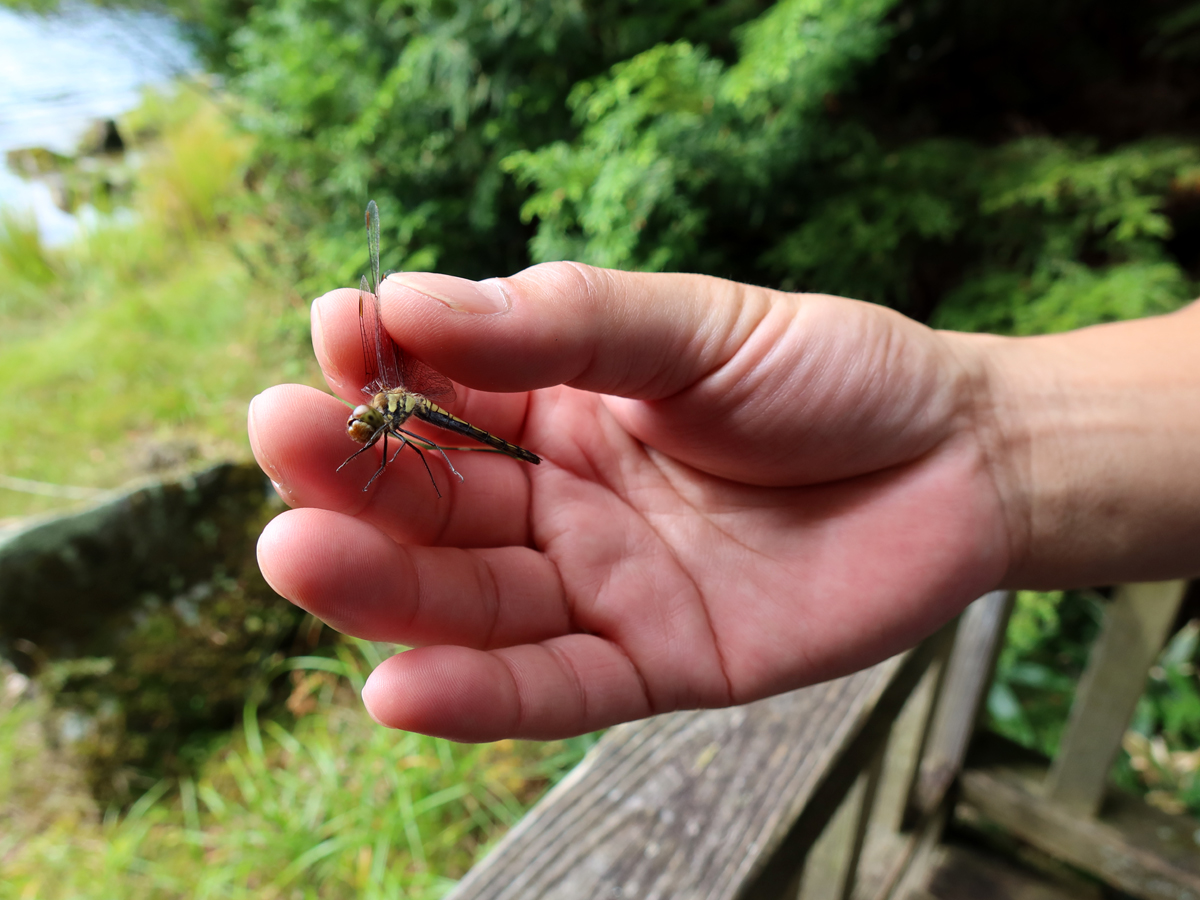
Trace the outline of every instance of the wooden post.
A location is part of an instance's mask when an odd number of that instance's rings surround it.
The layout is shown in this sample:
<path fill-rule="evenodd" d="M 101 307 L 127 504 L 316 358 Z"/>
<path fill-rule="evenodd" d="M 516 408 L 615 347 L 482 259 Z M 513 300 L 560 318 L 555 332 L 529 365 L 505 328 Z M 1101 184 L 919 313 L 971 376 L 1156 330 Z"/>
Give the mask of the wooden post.
<path fill-rule="evenodd" d="M 921 760 L 919 778 L 914 787 L 911 803 L 915 814 L 928 815 L 940 804 L 947 790 L 960 771 L 988 689 L 990 685 L 1015 597 L 1011 591 L 994 591 L 978 599 L 963 613 L 946 673 L 950 689 L 945 691 L 934 715 L 933 730 L 928 749 Z"/>
<path fill-rule="evenodd" d="M 1131 584 L 1119 587 L 1112 602 L 1108 605 L 1102 631 L 1093 648 L 1072 707 L 1069 723 L 1046 783 L 1046 797 L 1074 813 L 1090 817 L 1098 813 L 1105 791 L 1110 769 L 1136 705 L 1144 689 L 1147 671 L 1161 650 L 1185 592 L 1186 581 Z"/>
<path fill-rule="evenodd" d="M 926 675 L 931 681 L 928 704 L 923 713 L 920 734 L 905 795 L 906 799 L 900 829 L 907 832 L 917 827 L 922 811 L 915 806 L 921 770 L 930 745 L 936 712 L 943 704 L 943 690 L 946 684 L 946 674 L 962 623 L 962 615 L 928 640 L 934 644 L 935 659 Z"/>
<path fill-rule="evenodd" d="M 795 891 L 789 890 L 784 894 L 802 900 L 850 900 L 856 884 L 859 864 L 882 767 L 884 748 L 882 744 L 870 766 L 862 773 L 808 854 Z"/>
<path fill-rule="evenodd" d="M 860 862 L 883 770 L 883 763 L 886 743 L 882 743 L 873 760 L 861 777 L 862 783 L 861 793 L 858 798 L 857 819 L 854 833 L 849 849 L 845 876 L 837 900 L 852 900 L 858 880 Z"/>

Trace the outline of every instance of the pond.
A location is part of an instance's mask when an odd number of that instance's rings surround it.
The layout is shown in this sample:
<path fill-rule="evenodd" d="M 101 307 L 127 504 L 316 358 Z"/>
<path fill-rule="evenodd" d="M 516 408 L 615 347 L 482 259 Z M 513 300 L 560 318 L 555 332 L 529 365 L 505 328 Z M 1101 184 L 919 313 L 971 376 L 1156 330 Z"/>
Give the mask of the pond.
<path fill-rule="evenodd" d="M 0 8 L 0 154 L 17 148 L 44 147 L 62 153 L 71 153 L 80 137 L 96 119 L 115 117 L 137 105 L 142 87 L 163 83 L 197 69 L 197 62 L 171 19 L 147 12 L 96 8 L 81 4 L 64 4 L 59 12 L 46 17 Z M 56 207 L 46 186 L 23 181 L 5 167 L 0 167 L 0 205 L 34 212 L 46 242 L 59 243 L 69 240 L 79 226 L 75 218 Z"/>

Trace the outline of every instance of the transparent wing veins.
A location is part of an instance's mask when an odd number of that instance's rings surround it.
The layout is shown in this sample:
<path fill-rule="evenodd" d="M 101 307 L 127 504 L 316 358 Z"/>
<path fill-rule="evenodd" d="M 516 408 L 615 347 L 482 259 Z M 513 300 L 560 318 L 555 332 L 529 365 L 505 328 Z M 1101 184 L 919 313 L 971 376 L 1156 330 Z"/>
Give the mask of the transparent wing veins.
<path fill-rule="evenodd" d="M 360 282 L 359 315 L 365 369 L 368 381 L 362 392 L 370 397 L 382 391 L 402 389 L 448 403 L 454 400 L 453 384 L 447 378 L 423 363 L 405 354 L 384 329 L 378 296 L 381 280 L 379 211 L 372 199 L 368 204 L 365 217 L 369 256 L 369 277 L 365 274 Z"/>

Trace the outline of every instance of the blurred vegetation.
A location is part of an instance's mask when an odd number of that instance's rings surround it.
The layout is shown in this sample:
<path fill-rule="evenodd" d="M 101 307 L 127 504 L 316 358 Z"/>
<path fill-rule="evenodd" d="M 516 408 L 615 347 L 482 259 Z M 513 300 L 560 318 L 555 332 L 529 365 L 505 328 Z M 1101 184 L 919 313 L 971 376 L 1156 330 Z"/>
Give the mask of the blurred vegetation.
<path fill-rule="evenodd" d="M 109 205 L 111 215 L 95 214 L 77 241 L 62 247 L 45 247 L 32 220 L 16 210 L 0 211 L 0 413 L 0 473 L 39 482 L 111 488 L 137 476 L 248 454 L 244 410 L 251 395 L 276 380 L 320 383 L 307 335 L 307 306 L 271 258 L 275 241 L 244 181 L 251 144 L 200 86 L 183 86 L 165 95 L 152 95 L 120 124 L 138 161 L 136 177 L 111 194 L 112 181 L 98 180 L 95 194 L 76 194 L 80 204 Z M 0 489 L 0 518 L 62 506 L 61 498 Z"/>
<path fill-rule="evenodd" d="M 1125 752 L 1118 764 L 1117 781 L 1127 787 L 1147 791 L 1147 799 L 1167 812 L 1179 813 L 1187 811 L 1200 817 L 1200 680 L 1197 676 L 1197 664 L 1200 659 L 1200 619 L 1193 619 L 1173 636 L 1149 674 L 1147 691 L 1141 698 L 1123 745 Z"/>
<path fill-rule="evenodd" d="M 296 657 L 279 670 L 290 675 L 292 722 L 260 719 L 253 704 L 248 704 L 240 733 L 217 739 L 197 776 L 176 782 L 162 781 L 126 810 L 99 808 L 49 728 L 46 696 L 14 671 L 0 674 L 0 898 L 73 898 L 266 898 L 438 898 L 548 785 L 570 769 L 592 742 L 586 737 L 563 742 L 468 745 L 381 729 L 362 713 L 356 700 L 368 670 L 380 661 L 380 647 L 347 640 L 333 657 Z"/>
<path fill-rule="evenodd" d="M 961 4 L 940 0 L 726 0 L 436 2 L 168 0 L 199 36 L 209 62 L 247 104 L 243 122 L 260 140 L 252 169 L 255 183 L 304 238 L 292 260 L 300 284 L 350 283 L 358 270 L 357 217 L 369 194 L 380 202 L 394 267 L 438 269 L 471 277 L 509 273 L 533 262 L 567 257 L 615 267 L 701 271 L 786 288 L 823 290 L 886 303 L 943 326 L 1032 333 L 1170 309 L 1192 295 L 1200 255 L 1200 157 L 1195 143 L 1200 19 L 1189 2 L 1116 3 L 1087 0 Z"/>
<path fill-rule="evenodd" d="M 989 724 L 994 730 L 1050 758 L 1056 754 L 1079 677 L 1085 668 L 1090 647 L 1098 635 L 1103 616 L 1103 599 L 1092 592 L 1069 591 L 1042 592 L 1020 591 L 1017 595 L 1007 634 L 987 701 Z"/>
<path fill-rule="evenodd" d="M 1099 633 L 1104 613 L 1104 597 L 1093 591 L 1039 592 L 1019 591 L 987 702 L 988 725 L 995 731 L 1052 759 L 1057 752 L 1077 685 L 1087 663 L 1089 649 Z M 1113 774 L 1116 785 L 1145 795 L 1150 802 L 1169 812 L 1200 814 L 1200 677 L 1196 676 L 1200 655 L 1200 619 L 1192 619 L 1172 637 L 1147 676 L 1146 689 L 1137 706 Z"/>

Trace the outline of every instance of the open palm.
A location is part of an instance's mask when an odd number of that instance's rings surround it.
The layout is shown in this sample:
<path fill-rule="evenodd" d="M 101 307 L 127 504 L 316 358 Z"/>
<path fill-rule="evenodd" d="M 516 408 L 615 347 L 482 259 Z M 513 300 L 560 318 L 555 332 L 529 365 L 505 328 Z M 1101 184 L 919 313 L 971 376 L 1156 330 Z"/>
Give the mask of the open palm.
<path fill-rule="evenodd" d="M 348 634 L 417 647 L 383 663 L 363 691 L 370 712 L 384 724 L 463 740 L 560 737 L 672 709 L 738 703 L 852 671 L 914 644 L 1003 577 L 1010 554 L 1002 476 L 991 463 L 989 426 L 980 413 L 988 375 L 965 342 L 931 331 L 883 308 L 820 295 L 790 295 L 699 276 L 626 274 L 553 263 L 498 282 L 512 308 L 491 316 L 458 311 L 405 286 L 387 283 L 381 293 L 385 325 L 402 346 L 459 383 L 506 393 L 461 389 L 456 414 L 545 458 L 538 468 L 491 453 L 455 453 L 461 484 L 434 453 L 429 461 L 444 496 L 439 500 L 420 461 L 405 453 L 364 493 L 380 456 L 371 452 L 334 472 L 355 447 L 344 435 L 346 408 L 327 394 L 296 386 L 275 387 L 256 398 L 249 415 L 255 453 L 295 509 L 274 520 L 259 543 L 263 572 L 282 594 Z M 359 403 L 363 372 L 354 291 L 327 294 L 314 305 L 315 345 L 330 385 L 346 400 Z"/>

